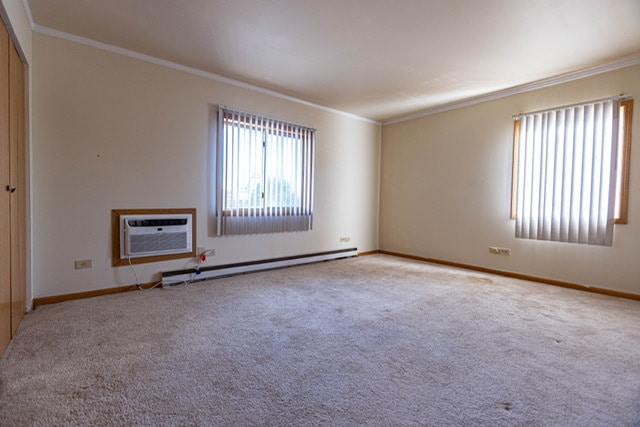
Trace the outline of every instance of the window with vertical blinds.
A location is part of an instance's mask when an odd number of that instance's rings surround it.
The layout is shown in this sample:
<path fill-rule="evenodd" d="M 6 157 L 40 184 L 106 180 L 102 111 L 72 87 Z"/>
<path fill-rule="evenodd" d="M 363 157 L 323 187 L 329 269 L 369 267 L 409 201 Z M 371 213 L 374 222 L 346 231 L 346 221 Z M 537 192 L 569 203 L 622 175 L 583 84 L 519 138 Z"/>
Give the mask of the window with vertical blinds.
<path fill-rule="evenodd" d="M 516 219 L 515 236 L 521 238 L 609 246 L 613 244 L 613 231 L 616 214 L 616 199 L 623 190 L 616 183 L 624 179 L 617 170 L 625 159 L 625 155 L 618 155 L 618 148 L 628 153 L 631 133 L 624 129 L 624 117 L 630 117 L 631 104 L 627 101 L 627 113 L 621 113 L 621 97 L 514 116 L 514 156 L 512 216 Z"/>
<path fill-rule="evenodd" d="M 216 152 L 216 215 L 218 235 L 231 235 L 304 231 L 312 229 L 313 215 L 313 172 L 315 141 L 315 129 L 225 107 L 220 107 L 218 111 L 218 134 Z"/>

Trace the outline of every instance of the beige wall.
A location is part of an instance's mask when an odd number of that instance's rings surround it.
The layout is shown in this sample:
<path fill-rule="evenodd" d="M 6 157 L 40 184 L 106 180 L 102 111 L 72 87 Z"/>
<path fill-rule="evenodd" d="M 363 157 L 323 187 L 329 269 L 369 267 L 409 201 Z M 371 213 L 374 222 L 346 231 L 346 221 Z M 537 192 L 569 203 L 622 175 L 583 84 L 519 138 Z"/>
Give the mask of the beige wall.
<path fill-rule="evenodd" d="M 361 251 L 377 250 L 380 135 L 380 125 L 225 84 L 202 77 L 42 34 L 33 33 L 33 167 L 33 276 L 34 298 L 131 284 L 136 281 L 129 267 L 111 268 L 110 215 L 111 209 L 197 207 L 198 245 L 217 249 L 213 263 L 228 263 L 345 248 L 355 246 Z M 210 149 L 209 113 L 219 103 L 304 124 L 317 128 L 314 230 L 309 232 L 237 237 L 214 237 L 208 224 L 211 165 L 207 157 Z M 159 272 L 190 266 L 189 261 L 178 260 L 136 266 L 141 282 L 159 279 Z M 74 271 L 74 260 L 93 259 L 93 269 Z M 339 236 L 351 236 L 350 244 L 339 243 Z"/>
<path fill-rule="evenodd" d="M 640 158 L 640 109 L 636 108 L 632 129 L 636 146 L 632 147 L 629 224 L 615 226 L 614 247 L 598 247 L 583 245 L 514 239 L 514 221 L 509 219 L 512 146 L 512 114 L 519 113 L 626 93 L 640 95 L 640 66 L 635 66 L 426 117 L 383 127 L 382 142 L 380 233 L 380 249 L 508 271 L 633 293 L 640 294 Z M 489 245 L 511 248 L 511 257 L 491 255 L 487 250 Z"/>
<path fill-rule="evenodd" d="M 380 249 L 463 263 L 640 294 L 640 226 L 640 202 L 635 196 L 640 185 L 640 150 L 632 149 L 630 224 L 616 226 L 614 247 L 607 248 L 514 239 L 514 222 L 508 218 L 511 186 L 512 114 L 623 93 L 640 94 L 640 66 L 636 66 L 430 116 L 382 127 L 371 123 L 42 34 L 33 33 L 32 136 L 33 297 L 39 297 L 132 284 L 135 277 L 127 267 L 111 268 L 109 212 L 114 208 L 191 207 L 198 208 L 198 245 L 217 249 L 216 264 L 357 246 L 360 251 Z M 211 166 L 207 156 L 210 145 L 209 109 L 219 103 L 311 125 L 318 129 L 315 229 L 311 232 L 268 236 L 212 237 L 208 223 Z M 189 266 L 189 261 L 182 260 L 136 266 L 141 281 L 157 280 L 160 272 Z M 489 255 L 488 245 L 512 248 L 511 257 Z M 93 258 L 93 269 L 74 271 L 73 260 Z M 640 135 L 640 114 L 636 111 L 633 124 L 634 135 Z M 339 244 L 339 236 L 352 236 L 350 244 Z"/>

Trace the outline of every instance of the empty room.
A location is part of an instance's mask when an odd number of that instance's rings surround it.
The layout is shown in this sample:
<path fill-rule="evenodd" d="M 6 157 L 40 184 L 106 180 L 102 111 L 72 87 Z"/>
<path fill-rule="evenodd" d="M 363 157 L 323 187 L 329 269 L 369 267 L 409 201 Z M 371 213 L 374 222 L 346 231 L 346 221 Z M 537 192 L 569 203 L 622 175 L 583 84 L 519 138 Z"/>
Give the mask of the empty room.
<path fill-rule="evenodd" d="M 640 3 L 636 0 L 421 0 L 0 0 L 0 135 L 2 171 L 0 206 L 0 426 L 94 425 L 218 425 L 639 426 L 640 420 L 640 116 L 633 102 L 640 94 Z"/>

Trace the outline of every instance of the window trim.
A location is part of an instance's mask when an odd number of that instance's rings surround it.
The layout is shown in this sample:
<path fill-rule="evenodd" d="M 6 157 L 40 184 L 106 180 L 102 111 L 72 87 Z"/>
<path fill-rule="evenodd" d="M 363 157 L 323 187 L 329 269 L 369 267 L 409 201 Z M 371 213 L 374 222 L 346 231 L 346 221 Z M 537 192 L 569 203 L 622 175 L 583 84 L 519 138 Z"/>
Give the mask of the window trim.
<path fill-rule="evenodd" d="M 215 143 L 215 170 L 213 184 L 215 195 L 213 211 L 214 211 L 215 235 L 238 235 L 308 231 L 313 229 L 314 172 L 316 137 L 316 129 L 308 126 L 231 108 L 219 104 L 217 116 L 217 139 Z M 272 144 L 282 143 L 281 138 L 290 138 L 299 146 L 296 150 L 301 157 L 296 163 L 296 185 L 300 186 L 301 193 L 295 205 L 283 206 L 284 200 L 275 200 L 276 205 L 267 205 L 264 190 L 262 194 L 263 206 L 240 206 L 233 203 L 228 206 L 227 191 L 227 184 L 231 178 L 228 172 L 231 164 L 227 156 L 228 150 L 237 144 L 239 135 L 237 129 L 263 133 L 262 142 L 263 182 L 266 182 L 267 173 L 266 166 L 266 153 L 268 145 L 267 134 L 275 138 Z M 274 153 L 286 153 L 286 149 L 276 147 Z M 238 157 L 233 162 L 240 160 L 234 167 L 238 167 L 245 162 Z M 252 142 L 259 143 L 259 138 Z M 273 189 L 268 184 L 265 188 Z"/>
<path fill-rule="evenodd" d="M 510 219 L 516 219 L 517 202 L 518 172 L 519 143 L 520 135 L 520 126 L 521 122 L 519 118 L 514 120 L 513 133 L 513 140 L 512 173 L 511 203 L 510 214 Z"/>
<path fill-rule="evenodd" d="M 620 191 L 620 198 L 616 200 L 616 206 L 619 207 L 619 215 L 614 218 L 614 224 L 628 224 L 628 208 L 631 154 L 632 130 L 633 106 L 633 98 L 620 100 L 620 113 L 619 118 L 623 120 L 624 126 L 623 133 L 618 135 L 618 150 L 623 150 L 622 159 L 617 164 L 617 168 L 622 168 L 622 173 L 618 175 L 622 181 Z M 512 177 L 510 219 L 516 219 L 518 163 L 520 131 L 520 118 L 514 119 L 513 138 Z"/>
<path fill-rule="evenodd" d="M 623 119 L 624 127 L 622 135 L 619 135 L 619 141 L 618 150 L 623 150 L 621 163 L 616 166 L 623 169 L 619 177 L 622 180 L 619 194 L 620 198 L 616 202 L 617 207 L 619 207 L 619 214 L 614 220 L 615 224 L 628 224 L 628 204 L 629 194 L 630 172 L 631 153 L 632 131 L 633 105 L 633 99 L 628 99 L 620 101 L 620 118 Z"/>

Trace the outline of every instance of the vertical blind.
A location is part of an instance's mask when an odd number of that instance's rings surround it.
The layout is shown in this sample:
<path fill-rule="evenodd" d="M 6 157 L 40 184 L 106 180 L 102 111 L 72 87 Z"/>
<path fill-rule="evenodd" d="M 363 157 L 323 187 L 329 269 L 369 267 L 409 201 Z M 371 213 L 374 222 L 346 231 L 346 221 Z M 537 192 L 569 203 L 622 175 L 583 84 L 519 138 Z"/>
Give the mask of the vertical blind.
<path fill-rule="evenodd" d="M 612 246 L 614 218 L 619 104 L 618 100 L 610 99 L 517 116 L 515 130 L 514 175 L 516 179 L 516 225 L 515 236 L 521 238 L 608 246 Z"/>
<path fill-rule="evenodd" d="M 313 217 L 313 171 L 315 140 L 315 129 L 225 107 L 220 107 L 218 116 L 217 169 L 217 193 L 216 197 L 217 231 L 218 235 L 269 233 L 311 230 Z"/>

